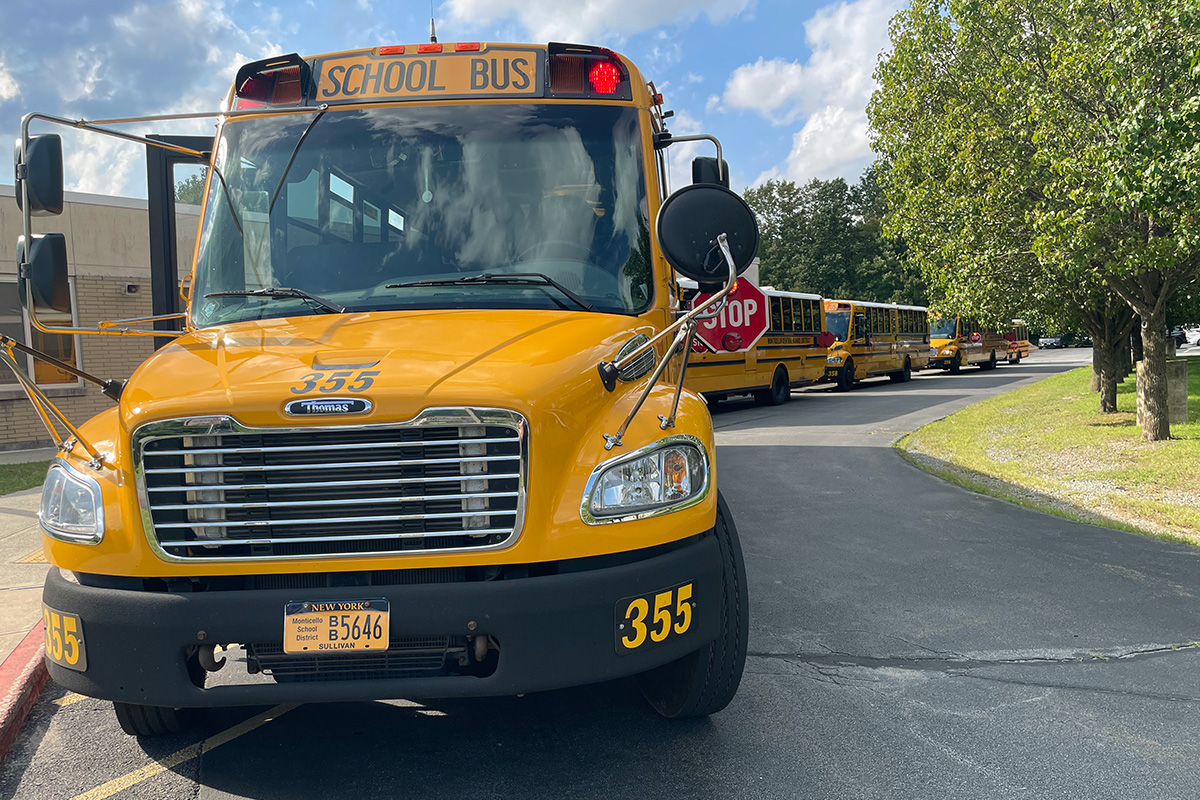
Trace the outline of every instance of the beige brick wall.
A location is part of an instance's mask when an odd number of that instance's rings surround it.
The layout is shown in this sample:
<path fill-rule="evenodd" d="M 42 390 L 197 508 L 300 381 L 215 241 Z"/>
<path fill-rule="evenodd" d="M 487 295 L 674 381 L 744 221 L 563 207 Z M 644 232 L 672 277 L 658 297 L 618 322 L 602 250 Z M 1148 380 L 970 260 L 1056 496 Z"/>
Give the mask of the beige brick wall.
<path fill-rule="evenodd" d="M 69 271 L 75 280 L 77 311 L 81 327 L 93 327 L 100 321 L 152 315 L 152 303 L 149 266 L 148 217 L 145 200 L 68 193 L 63 216 L 35 219 L 35 232 L 57 230 L 67 235 Z M 76 339 L 82 368 L 100 377 L 126 379 L 153 351 L 153 337 L 82 334 Z M 52 440 L 27 398 L 17 388 L 5 367 L 0 370 L 0 451 L 50 445 Z M 44 388 L 72 423 L 77 425 L 114 404 L 94 384 L 86 383 L 77 388 Z M 22 219 L 12 196 L 12 187 L 0 186 L 0 280 L 11 282 L 16 277 L 15 247 Z M 194 246 L 197 211 L 194 207 L 182 207 L 177 215 L 181 259 L 189 264 Z M 131 294 L 127 287 L 137 287 Z"/>

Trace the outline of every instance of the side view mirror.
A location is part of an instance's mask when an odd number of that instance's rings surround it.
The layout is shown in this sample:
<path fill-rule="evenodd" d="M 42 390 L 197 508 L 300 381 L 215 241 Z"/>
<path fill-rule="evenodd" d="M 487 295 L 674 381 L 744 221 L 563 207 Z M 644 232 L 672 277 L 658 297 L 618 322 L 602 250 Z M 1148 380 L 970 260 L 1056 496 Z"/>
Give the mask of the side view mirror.
<path fill-rule="evenodd" d="M 19 237 L 16 258 L 18 265 L 26 264 L 33 289 L 34 301 L 38 307 L 51 309 L 62 312 L 70 312 L 71 306 L 68 279 L 66 237 L 60 233 L 33 234 L 32 246 L 27 249 L 24 235 Z M 25 295 L 25 280 L 19 280 L 19 294 L 22 305 L 29 309 L 31 300 Z"/>
<path fill-rule="evenodd" d="M 669 265 L 686 278 L 696 281 L 701 292 L 717 292 L 729 277 L 729 269 L 717 244 L 717 237 L 725 232 L 737 275 L 749 268 L 757 252 L 759 243 L 759 229 L 753 212 L 740 196 L 723 186 L 704 183 L 683 187 L 668 197 L 659 210 L 656 226 L 656 239 Z"/>
<path fill-rule="evenodd" d="M 28 148 L 22 153 L 21 140 L 17 141 L 14 151 L 15 181 L 15 194 L 19 209 L 23 207 L 23 184 L 27 189 L 31 215 L 37 216 L 60 215 L 63 210 L 63 161 L 61 137 L 55 133 L 30 137 Z"/>
<path fill-rule="evenodd" d="M 692 164 L 692 184 L 706 184 L 719 185 L 729 189 L 729 171 L 728 164 L 723 159 L 719 161 L 716 157 L 694 157 Z"/>

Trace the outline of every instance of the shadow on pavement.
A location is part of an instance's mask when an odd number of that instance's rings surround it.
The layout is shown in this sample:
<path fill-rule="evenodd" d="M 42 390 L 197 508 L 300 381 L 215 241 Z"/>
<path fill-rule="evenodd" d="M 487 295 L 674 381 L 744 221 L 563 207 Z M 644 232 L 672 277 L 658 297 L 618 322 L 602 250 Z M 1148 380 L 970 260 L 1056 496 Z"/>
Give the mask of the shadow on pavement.
<path fill-rule="evenodd" d="M 712 784 L 697 780 L 708 771 L 697 765 L 729 762 L 732 744 L 713 732 L 722 723 L 720 714 L 710 720 L 674 722 L 658 718 L 642 701 L 632 681 L 624 680 L 588 687 L 518 697 L 413 703 L 402 701 L 304 705 L 231 743 L 206 754 L 199 778 L 204 787 L 237 796 L 274 800 L 339 797 L 438 796 L 459 792 L 472 797 L 657 796 L 733 796 L 739 792 L 714 770 Z M 260 709 L 209 711 L 210 736 Z M 663 753 L 691 752 L 691 758 L 658 758 Z"/>

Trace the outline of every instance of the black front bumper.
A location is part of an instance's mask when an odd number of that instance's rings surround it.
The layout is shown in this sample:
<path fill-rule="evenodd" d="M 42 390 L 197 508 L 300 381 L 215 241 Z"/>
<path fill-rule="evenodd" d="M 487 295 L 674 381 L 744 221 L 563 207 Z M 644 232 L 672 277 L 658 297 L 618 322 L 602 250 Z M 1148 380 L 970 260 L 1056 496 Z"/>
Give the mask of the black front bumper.
<path fill-rule="evenodd" d="M 955 359 L 951 357 L 942 357 L 940 358 L 931 358 L 928 364 L 928 368 L 935 369 L 949 369 L 952 365 Z"/>
<path fill-rule="evenodd" d="M 83 586 L 64 580 L 57 569 L 50 570 L 44 589 L 44 601 L 49 607 L 81 617 L 88 670 L 80 673 L 47 661 L 51 676 L 65 688 L 89 696 L 145 705 L 192 707 L 374 699 L 502 696 L 592 683 L 641 673 L 692 652 L 717 637 L 722 590 L 720 553 L 714 536 L 706 534 L 665 552 L 627 563 L 540 577 L 493 581 L 361 587 L 180 593 L 121 590 Z M 485 678 L 461 675 L 196 687 L 189 677 L 186 652 L 195 645 L 278 641 L 282 638 L 284 605 L 288 602 L 386 597 L 391 603 L 390 638 L 438 635 L 489 635 L 499 642 L 500 656 L 494 672 Z M 621 598 L 652 593 L 689 582 L 693 583 L 696 606 L 692 624 L 686 633 L 629 653 L 617 653 L 616 608 Z M 227 664 L 225 670 L 245 668 L 238 664 Z"/>

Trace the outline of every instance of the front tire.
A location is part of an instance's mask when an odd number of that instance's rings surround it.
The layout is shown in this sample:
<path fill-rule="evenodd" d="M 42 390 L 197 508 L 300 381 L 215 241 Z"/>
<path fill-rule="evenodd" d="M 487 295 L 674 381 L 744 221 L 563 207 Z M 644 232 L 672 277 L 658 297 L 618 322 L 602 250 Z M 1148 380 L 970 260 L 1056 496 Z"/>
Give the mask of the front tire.
<path fill-rule="evenodd" d="M 762 390 L 754 392 L 754 398 L 759 405 L 765 405 L 778 406 L 790 399 L 790 387 L 786 369 L 781 365 L 775 369 L 770 390 Z"/>
<path fill-rule="evenodd" d="M 988 361 L 983 362 L 979 365 L 982 370 L 992 370 L 996 368 L 998 361 L 996 352 L 992 350 Z"/>
<path fill-rule="evenodd" d="M 1008 363 L 1011 365 L 1018 365 L 1021 361 L 1021 355 L 1019 351 L 1015 351 L 1008 359 Z"/>
<path fill-rule="evenodd" d="M 716 523 L 712 532 L 718 543 L 723 566 L 723 583 L 720 631 L 716 639 L 687 656 L 637 676 L 637 680 L 643 696 L 658 713 L 667 718 L 682 719 L 708 716 L 724 709 L 736 694 L 744 669 L 748 637 L 748 597 L 744 561 L 735 526 L 725 501 L 718 491 Z"/>
<path fill-rule="evenodd" d="M 950 362 L 949 371 L 952 374 L 958 374 L 961 368 L 962 356 L 961 354 L 955 354 L 954 361 Z"/>
<path fill-rule="evenodd" d="M 140 705 L 113 701 L 114 711 L 121 728 L 128 735 L 142 737 L 156 737 L 183 733 L 191 727 L 194 715 L 194 710 Z"/>
<path fill-rule="evenodd" d="M 854 382 L 854 365 L 852 359 L 847 359 L 838 377 L 836 386 L 838 391 L 849 391 L 853 388 Z"/>

